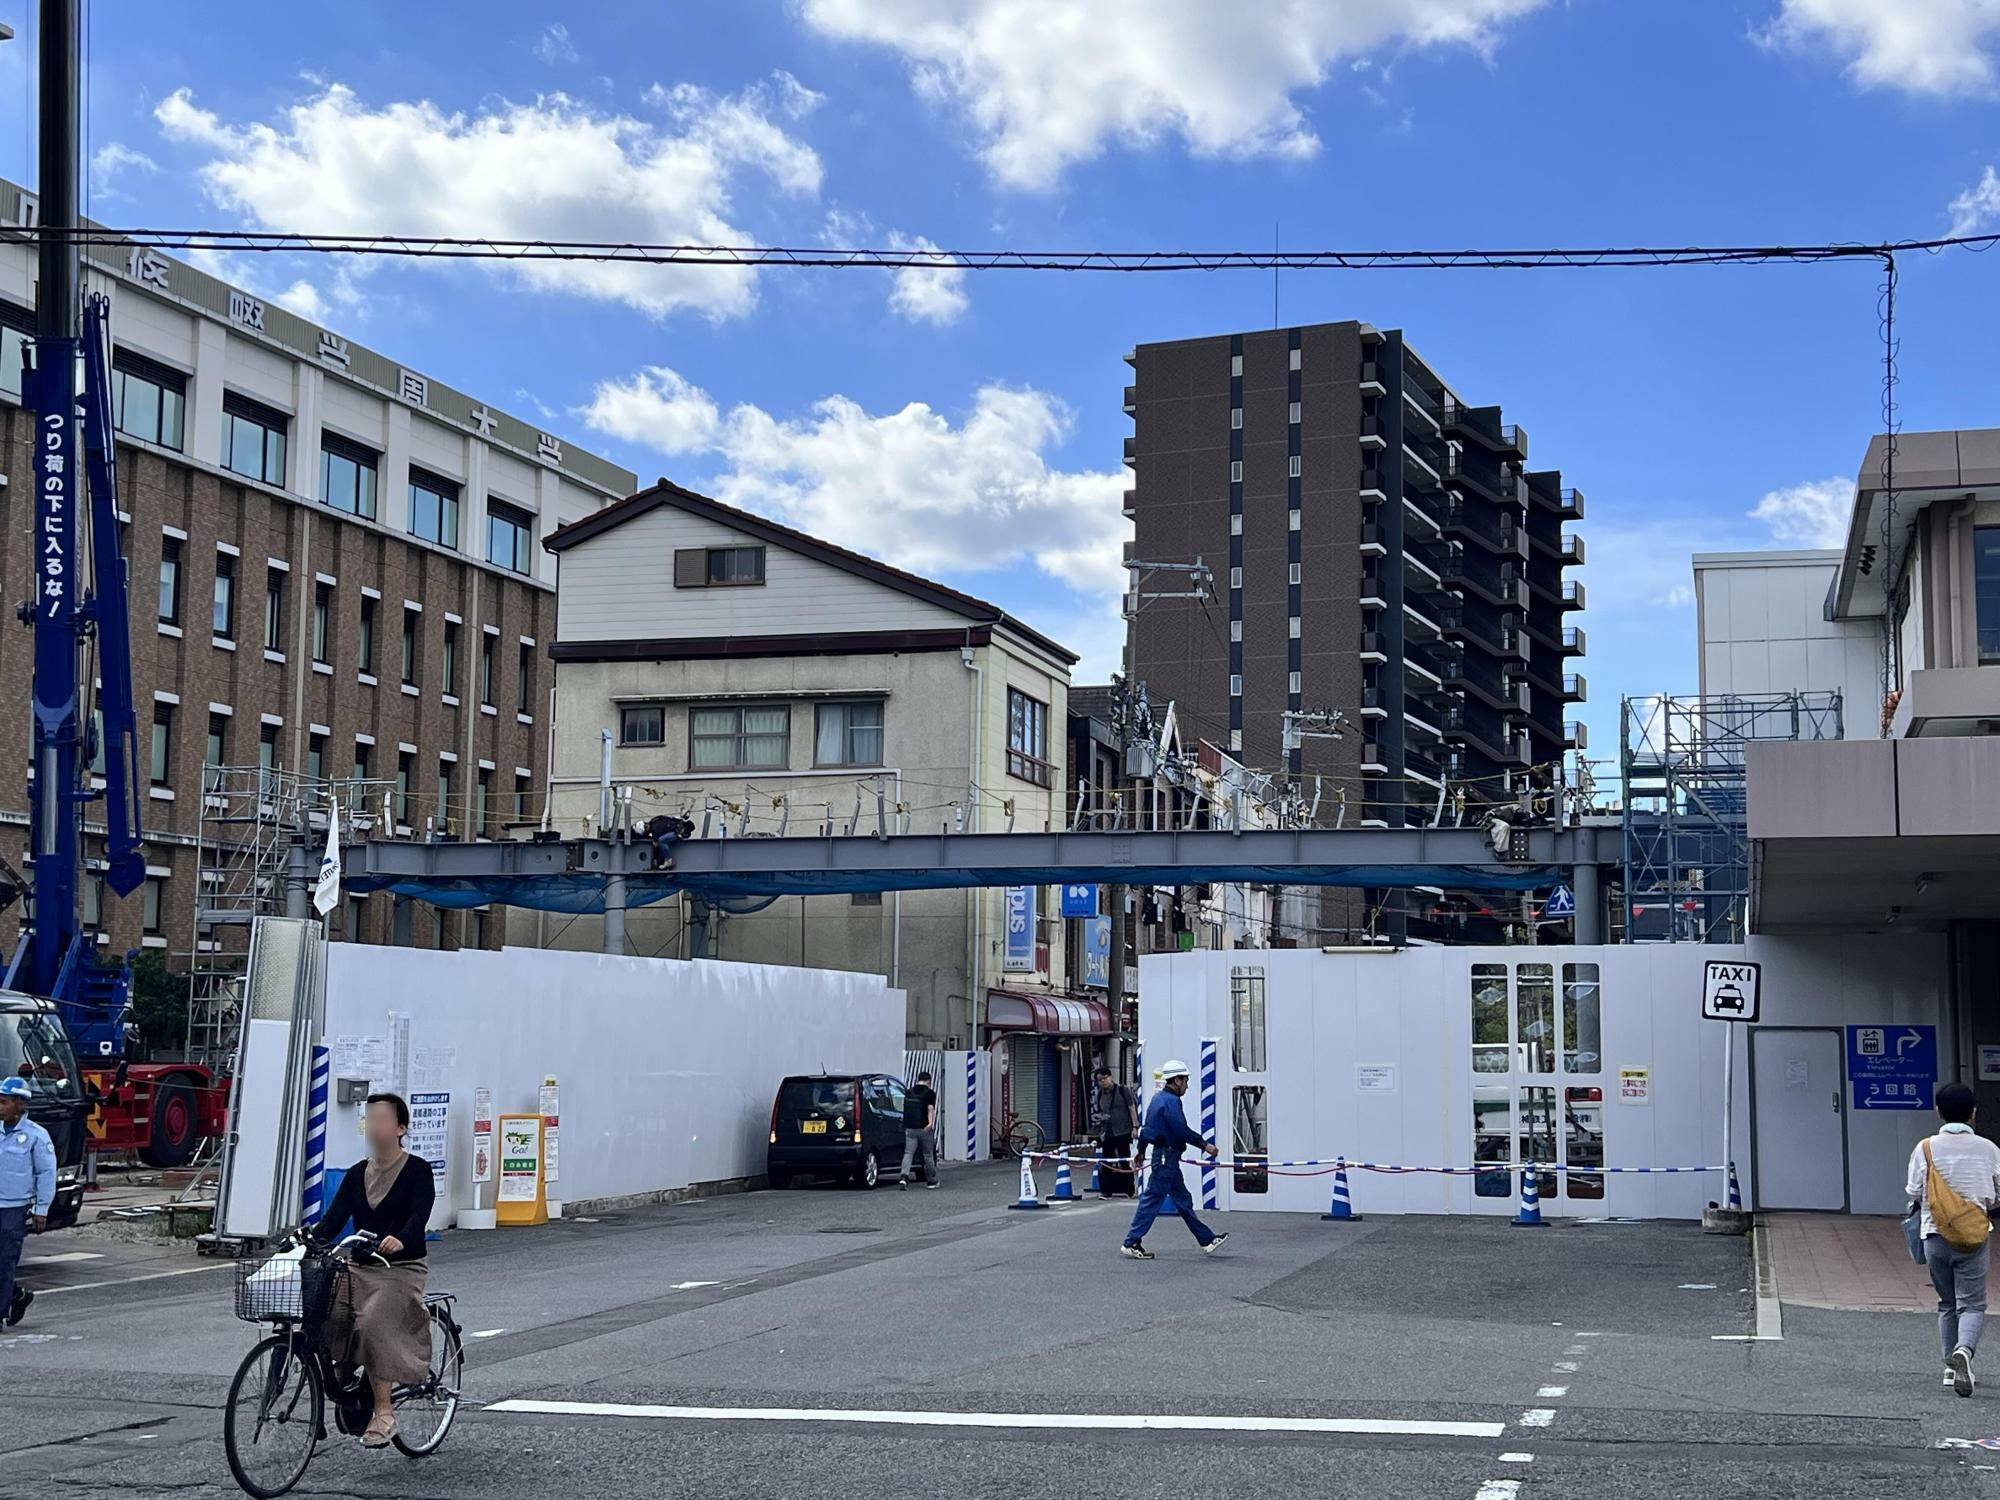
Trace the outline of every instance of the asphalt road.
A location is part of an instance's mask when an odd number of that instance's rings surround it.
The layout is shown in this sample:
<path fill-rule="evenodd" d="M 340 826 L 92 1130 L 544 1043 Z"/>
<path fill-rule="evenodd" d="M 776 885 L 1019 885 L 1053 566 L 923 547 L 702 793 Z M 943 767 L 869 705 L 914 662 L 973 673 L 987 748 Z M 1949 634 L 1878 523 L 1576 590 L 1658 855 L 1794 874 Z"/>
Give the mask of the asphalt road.
<path fill-rule="evenodd" d="M 1692 1225 L 1606 1224 L 1516 1231 L 1501 1220 L 1373 1218 L 1347 1226 L 1287 1215 L 1235 1214 L 1226 1250 L 1204 1258 L 1176 1223 L 1154 1230 L 1155 1263 L 1118 1258 L 1125 1208 L 1097 1205 L 1012 1214 L 1012 1174 L 985 1166 L 951 1172 L 942 1191 L 764 1193 L 485 1235 L 453 1234 L 434 1250 L 433 1284 L 456 1288 L 469 1341 L 466 1409 L 440 1454 L 418 1463 L 336 1439 L 321 1449 L 298 1493 L 319 1496 L 954 1496 L 1211 1496 L 1279 1493 L 1645 1500 L 1696 1493 L 1791 1497 L 2000 1495 L 2000 1455 L 1959 1444 L 2000 1431 L 2000 1384 L 1966 1402 L 1941 1389 L 1927 1318 L 1786 1309 L 1783 1340 L 1757 1342 L 1747 1242 L 1705 1237 Z M 43 1293 L 26 1325 L 0 1340 L 0 1496 L 231 1494 L 218 1412 L 229 1375 L 254 1335 L 230 1316 L 230 1274 L 179 1249 L 47 1236 L 29 1254 L 79 1256 L 28 1268 Z"/>

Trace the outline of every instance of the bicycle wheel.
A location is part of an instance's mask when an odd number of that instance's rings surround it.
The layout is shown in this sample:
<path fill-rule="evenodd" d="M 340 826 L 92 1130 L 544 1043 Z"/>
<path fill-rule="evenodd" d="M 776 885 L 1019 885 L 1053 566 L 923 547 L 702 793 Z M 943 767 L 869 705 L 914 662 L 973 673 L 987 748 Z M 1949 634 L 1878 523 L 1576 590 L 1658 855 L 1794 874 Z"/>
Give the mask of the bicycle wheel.
<path fill-rule="evenodd" d="M 435 1452 L 445 1439 L 459 1406 L 463 1356 L 459 1332 L 440 1307 L 431 1308 L 433 1354 L 428 1378 L 421 1384 L 396 1386 L 391 1394 L 398 1427 L 392 1441 L 403 1454 L 414 1459 Z"/>
<path fill-rule="evenodd" d="M 1045 1134 L 1038 1122 L 1028 1119 L 1017 1119 L 1009 1128 L 1006 1142 L 1009 1155 L 1017 1159 L 1030 1152 L 1041 1150 L 1045 1141 Z"/>
<path fill-rule="evenodd" d="M 224 1419 L 224 1443 L 230 1471 L 242 1489 L 261 1500 L 283 1495 L 299 1481 L 310 1462 L 323 1428 L 323 1397 L 319 1371 L 313 1359 L 294 1346 L 294 1335 L 282 1333 L 266 1337 L 244 1358 L 231 1383 Z"/>

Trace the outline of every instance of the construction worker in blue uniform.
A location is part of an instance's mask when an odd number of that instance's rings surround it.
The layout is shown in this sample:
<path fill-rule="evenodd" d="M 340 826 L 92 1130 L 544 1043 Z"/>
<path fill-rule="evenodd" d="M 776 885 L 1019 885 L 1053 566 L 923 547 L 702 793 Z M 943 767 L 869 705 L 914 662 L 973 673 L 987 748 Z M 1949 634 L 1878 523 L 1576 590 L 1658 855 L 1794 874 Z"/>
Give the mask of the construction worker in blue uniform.
<path fill-rule="evenodd" d="M 19 1324 L 34 1296 L 14 1280 L 24 1241 L 29 1232 L 43 1231 L 55 1194 L 57 1165 L 51 1138 L 44 1128 L 26 1117 L 33 1090 L 26 1077 L 12 1076 L 0 1081 L 0 1319 L 7 1327 Z"/>
<path fill-rule="evenodd" d="M 1142 1244 L 1146 1233 L 1169 1206 L 1186 1222 L 1204 1252 L 1211 1254 L 1227 1240 L 1229 1234 L 1212 1231 L 1195 1213 L 1193 1201 L 1181 1170 L 1180 1155 L 1183 1147 L 1197 1147 L 1213 1161 L 1219 1150 L 1188 1125 L 1181 1101 L 1190 1084 L 1189 1066 L 1177 1060 L 1168 1062 L 1160 1071 L 1162 1086 L 1148 1103 L 1135 1153 L 1135 1170 L 1143 1166 L 1148 1146 L 1153 1150 L 1152 1169 L 1146 1176 L 1134 1216 L 1120 1252 L 1136 1261 L 1156 1259 Z"/>

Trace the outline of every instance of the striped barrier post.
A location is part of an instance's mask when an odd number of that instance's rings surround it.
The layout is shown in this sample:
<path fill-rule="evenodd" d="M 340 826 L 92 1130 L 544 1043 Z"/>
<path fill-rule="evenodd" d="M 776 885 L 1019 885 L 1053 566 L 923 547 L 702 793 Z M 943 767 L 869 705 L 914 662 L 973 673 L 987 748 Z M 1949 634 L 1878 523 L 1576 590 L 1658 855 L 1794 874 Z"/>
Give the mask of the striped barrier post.
<path fill-rule="evenodd" d="M 978 1160 L 977 1109 L 978 1053 L 976 1049 L 969 1049 L 966 1054 L 965 1065 L 965 1100 L 966 1160 L 970 1162 Z"/>
<path fill-rule="evenodd" d="M 1200 1052 L 1202 1132 L 1205 1140 L 1215 1143 L 1217 1127 L 1217 1039 L 1202 1039 Z M 1213 1161 L 1205 1161 L 1201 1169 L 1203 1206 L 1211 1211 L 1218 1207 L 1217 1172 Z"/>
<path fill-rule="evenodd" d="M 1024 1154 L 1021 1159 L 1020 1197 L 1008 1207 L 1013 1210 L 1040 1210 L 1047 1206 L 1039 1198 L 1036 1182 L 1033 1173 L 1033 1156 Z"/>
<path fill-rule="evenodd" d="M 330 1084 L 331 1053 L 328 1047 L 316 1044 L 312 1050 L 309 1095 L 309 1109 L 303 1182 L 303 1223 L 308 1226 L 316 1224 L 324 1213 L 324 1171 Z"/>
<path fill-rule="evenodd" d="M 1134 1048 L 1134 1079 L 1135 1113 L 1131 1166 L 1135 1194 L 1143 1193 L 1145 1185 L 1145 1168 L 1140 1159 L 1144 1148 L 1139 1144 L 1144 1125 L 1146 1102 L 1146 1076 L 1143 1063 L 1143 1044 L 1135 1039 Z"/>
<path fill-rule="evenodd" d="M 1541 1213 L 1538 1182 L 1539 1169 L 1532 1162 L 1523 1166 L 1519 1213 L 1513 1223 L 1514 1227 L 1546 1227 Z"/>
<path fill-rule="evenodd" d="M 1074 1191 L 1068 1154 L 1070 1148 L 1064 1144 L 1055 1155 L 1057 1163 L 1055 1185 L 1048 1201 L 1057 1204 L 1066 1204 L 1080 1201 L 1080 1195 Z"/>
<path fill-rule="evenodd" d="M 1353 1210 L 1345 1161 L 1341 1159 L 1336 1165 L 1333 1181 L 1329 1212 L 1322 1216 L 1325 1221 L 1348 1222 L 1358 1221 L 1363 1217 Z"/>

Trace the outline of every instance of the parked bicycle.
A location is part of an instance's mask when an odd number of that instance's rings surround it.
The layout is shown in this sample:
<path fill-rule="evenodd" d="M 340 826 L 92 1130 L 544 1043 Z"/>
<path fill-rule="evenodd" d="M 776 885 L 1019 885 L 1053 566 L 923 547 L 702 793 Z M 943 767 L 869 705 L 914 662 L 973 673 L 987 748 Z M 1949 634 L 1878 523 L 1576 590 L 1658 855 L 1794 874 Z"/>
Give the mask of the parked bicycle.
<path fill-rule="evenodd" d="M 995 1153 L 1014 1159 L 1043 1149 L 1047 1137 L 1040 1124 L 1032 1118 L 1010 1114 L 1005 1114 L 1000 1121 L 1001 1128 L 994 1138 Z"/>
<path fill-rule="evenodd" d="M 329 1436 L 324 1417 L 330 1399 L 338 1431 L 359 1438 L 374 1411 L 368 1380 L 350 1361 L 351 1332 L 332 1348 L 336 1331 L 353 1329 L 352 1261 L 375 1259 L 376 1235 L 357 1232 L 325 1250 L 300 1236 L 289 1237 L 269 1260 L 241 1265 L 235 1291 L 236 1316 L 270 1329 L 244 1359 L 231 1382 L 224 1420 L 224 1444 L 231 1473 L 244 1491 L 263 1500 L 285 1494 L 302 1479 L 319 1443 Z M 394 1446 L 412 1460 L 435 1452 L 442 1444 L 458 1411 L 463 1364 L 462 1332 L 455 1318 L 455 1295 L 449 1292 L 426 1293 L 432 1353 L 426 1380 L 392 1388 L 397 1419 Z"/>

